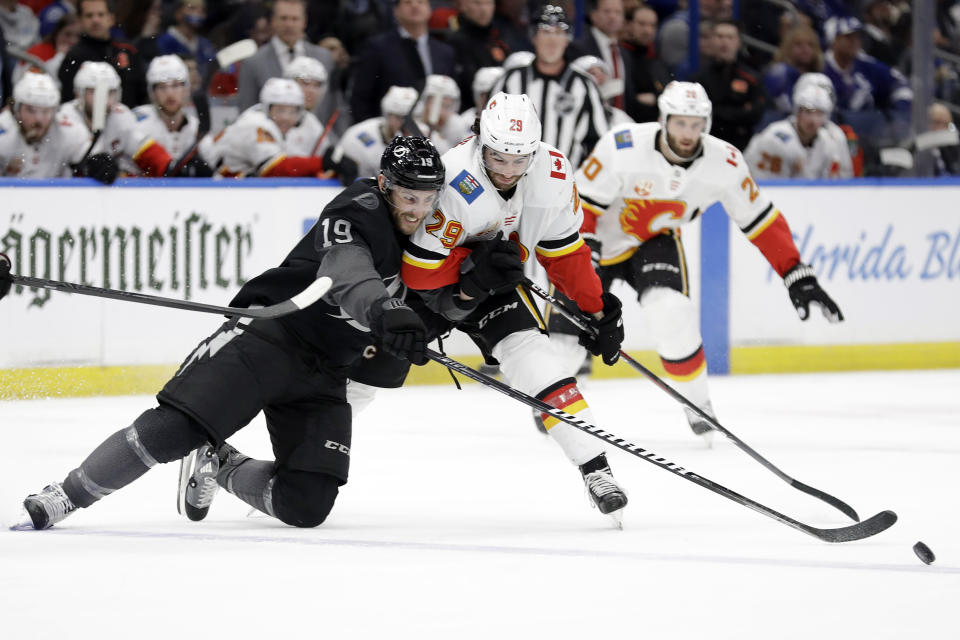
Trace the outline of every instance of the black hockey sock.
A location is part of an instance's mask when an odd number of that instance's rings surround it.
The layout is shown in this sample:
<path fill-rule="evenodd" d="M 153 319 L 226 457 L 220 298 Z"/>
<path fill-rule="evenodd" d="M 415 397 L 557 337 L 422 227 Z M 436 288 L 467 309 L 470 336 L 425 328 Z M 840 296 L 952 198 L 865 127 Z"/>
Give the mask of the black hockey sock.
<path fill-rule="evenodd" d="M 236 496 L 249 505 L 266 514 L 276 517 L 273 505 L 272 491 L 275 481 L 275 466 L 273 462 L 262 461 L 244 457 L 238 464 L 232 464 L 229 460 L 224 463 L 217 478 L 218 484 L 230 493 Z"/>
<path fill-rule="evenodd" d="M 102 443 L 75 469 L 70 472 L 63 483 L 64 490 L 73 503 L 80 507 L 88 507 L 100 499 L 136 480 L 153 466 L 179 458 L 202 444 L 207 436 L 182 413 L 169 407 L 162 406 L 144 413 L 130 426 L 111 435 Z"/>

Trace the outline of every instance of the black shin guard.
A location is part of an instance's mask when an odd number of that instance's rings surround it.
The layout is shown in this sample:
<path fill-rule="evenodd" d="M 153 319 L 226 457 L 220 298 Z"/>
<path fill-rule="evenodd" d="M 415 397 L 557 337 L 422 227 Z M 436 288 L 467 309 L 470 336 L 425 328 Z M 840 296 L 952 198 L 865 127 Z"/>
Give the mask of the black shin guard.
<path fill-rule="evenodd" d="M 162 405 L 157 408 L 146 411 L 130 426 L 111 435 L 102 443 L 75 469 L 69 473 L 63 484 L 64 491 L 77 506 L 88 507 L 101 498 L 129 484 L 144 474 L 154 465 L 178 459 L 204 442 L 207 438 L 205 432 L 180 411 Z"/>

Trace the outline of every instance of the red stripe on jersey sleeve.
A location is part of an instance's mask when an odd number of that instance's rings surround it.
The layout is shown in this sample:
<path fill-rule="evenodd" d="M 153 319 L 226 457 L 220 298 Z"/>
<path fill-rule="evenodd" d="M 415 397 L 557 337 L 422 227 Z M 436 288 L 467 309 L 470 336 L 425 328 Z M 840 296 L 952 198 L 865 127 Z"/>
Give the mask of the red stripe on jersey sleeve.
<path fill-rule="evenodd" d="M 168 167 L 172 161 L 172 158 L 163 146 L 153 141 L 149 141 L 137 154 L 134 159 L 137 165 L 146 176 L 153 177 L 159 177 L 164 175 Z"/>
<path fill-rule="evenodd" d="M 407 259 L 403 260 L 401 267 L 401 278 L 408 287 L 417 290 L 430 290 L 437 289 L 460 282 L 460 265 L 471 253 L 470 249 L 463 247 L 457 247 L 452 249 L 446 259 L 440 264 L 433 268 L 420 266 Z"/>
<path fill-rule="evenodd" d="M 583 222 L 580 229 L 580 234 L 595 234 L 596 230 L 598 216 L 589 206 L 585 204 L 582 208 L 583 212 Z"/>
<path fill-rule="evenodd" d="M 792 237 L 791 231 L 786 220 L 783 215 L 777 212 L 777 217 L 758 235 L 750 240 L 758 248 L 778 274 L 783 277 L 788 270 L 800 262 L 800 256 Z"/>
<path fill-rule="evenodd" d="M 276 164 L 263 174 L 266 177 L 313 177 L 323 171 L 323 167 L 322 158 L 316 157 L 286 157 Z"/>
<path fill-rule="evenodd" d="M 558 289 L 575 302 L 581 310 L 587 313 L 595 313 L 603 310 L 603 304 L 601 299 L 602 289 L 600 280 L 592 266 L 590 249 L 586 244 L 582 244 L 576 251 L 556 257 L 550 258 L 538 254 L 538 259 L 547 271 L 549 279 Z"/>

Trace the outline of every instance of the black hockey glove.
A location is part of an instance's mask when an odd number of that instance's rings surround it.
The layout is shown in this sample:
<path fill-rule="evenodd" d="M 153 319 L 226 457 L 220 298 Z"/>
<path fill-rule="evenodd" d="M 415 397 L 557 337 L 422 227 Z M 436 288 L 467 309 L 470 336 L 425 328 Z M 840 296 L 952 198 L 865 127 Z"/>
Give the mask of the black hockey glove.
<path fill-rule="evenodd" d="M 595 356 L 602 356 L 603 362 L 608 365 L 613 365 L 619 358 L 619 351 L 624 338 L 621 303 L 617 297 L 610 292 L 602 294 L 603 307 L 601 319 L 590 317 L 590 324 L 593 331 L 580 333 L 579 343 Z"/>
<path fill-rule="evenodd" d="M 524 278 L 522 256 L 519 246 L 514 242 L 502 239 L 502 233 L 498 233 L 497 237 L 492 240 L 479 243 L 473 246 L 471 255 L 461 264 L 459 285 L 462 293 L 477 300 L 482 300 L 493 294 L 503 293 L 514 289 Z"/>
<path fill-rule="evenodd" d="M 785 274 L 784 279 L 792 303 L 796 309 L 801 320 L 807 320 L 809 316 L 809 305 L 813 303 L 819 306 L 824 316 L 832 323 L 837 323 L 844 320 L 843 314 L 835 303 L 820 286 L 813 270 L 809 265 L 798 263 Z"/>
<path fill-rule="evenodd" d="M 359 168 L 355 161 L 345 155 L 341 156 L 340 161 L 335 161 L 333 157 L 335 148 L 331 146 L 324 154 L 322 159 L 324 170 L 331 170 L 335 172 L 342 185 L 347 186 L 351 184 L 358 178 Z"/>
<path fill-rule="evenodd" d="M 599 272 L 602 245 L 601 241 L 592 235 L 583 234 L 583 240 L 590 250 L 591 254 L 591 263 L 595 271 Z"/>
<path fill-rule="evenodd" d="M 93 178 L 105 184 L 112 184 L 115 180 L 118 174 L 118 169 L 116 161 L 112 155 L 108 153 L 98 153 L 89 156 L 82 161 L 79 169 L 80 175 Z"/>
<path fill-rule="evenodd" d="M 197 153 L 185 161 L 178 169 L 175 167 L 176 172 L 173 177 L 196 178 L 208 178 L 213 176 L 213 171 L 207 163 Z"/>
<path fill-rule="evenodd" d="M 0 299 L 4 298 L 9 292 L 13 281 L 11 275 L 11 263 L 9 258 L 4 254 L 0 253 Z"/>
<path fill-rule="evenodd" d="M 406 359 L 416 365 L 424 365 L 428 360 L 425 354 L 426 346 L 426 327 L 416 312 L 396 298 L 388 298 L 374 305 L 371 321 L 371 332 L 380 339 L 382 348 L 388 353 L 398 358 Z"/>

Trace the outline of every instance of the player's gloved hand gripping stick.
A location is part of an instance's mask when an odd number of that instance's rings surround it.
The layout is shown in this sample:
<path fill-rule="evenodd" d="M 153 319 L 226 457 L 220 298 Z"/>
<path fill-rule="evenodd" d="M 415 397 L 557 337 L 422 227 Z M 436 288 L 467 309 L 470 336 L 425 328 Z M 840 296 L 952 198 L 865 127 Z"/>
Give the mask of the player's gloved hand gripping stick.
<path fill-rule="evenodd" d="M 651 371 L 638 362 L 623 350 L 619 350 L 619 356 L 633 368 L 642 374 L 673 398 L 705 420 L 716 430 L 723 434 L 742 450 L 780 478 L 796 489 L 821 500 L 837 509 L 858 523 L 860 519 L 855 510 L 844 502 L 831 495 L 796 480 L 779 469 L 713 418 Z M 580 314 L 570 310 L 556 298 L 534 283 L 528 281 L 524 284 L 538 296 L 542 298 L 578 328 L 585 331 L 592 331 L 590 322 Z"/>

